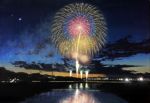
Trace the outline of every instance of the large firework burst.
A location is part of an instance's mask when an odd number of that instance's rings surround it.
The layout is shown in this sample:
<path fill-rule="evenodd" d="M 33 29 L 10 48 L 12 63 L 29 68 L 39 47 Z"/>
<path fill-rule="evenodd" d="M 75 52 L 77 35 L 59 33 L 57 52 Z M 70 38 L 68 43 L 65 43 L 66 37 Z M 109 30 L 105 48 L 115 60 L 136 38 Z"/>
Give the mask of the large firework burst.
<path fill-rule="evenodd" d="M 73 59 L 74 55 L 74 54 L 78 54 L 78 56 L 82 55 L 86 55 L 91 56 L 95 53 L 99 51 L 104 44 L 106 32 L 106 24 L 104 18 L 104 17 L 100 11 L 95 7 L 91 5 L 83 3 L 73 3 L 75 4 L 70 4 L 59 10 L 56 14 L 53 21 L 52 28 L 52 40 L 62 55 L 72 57 Z M 77 56 L 75 56 L 76 58 L 77 60 Z"/>

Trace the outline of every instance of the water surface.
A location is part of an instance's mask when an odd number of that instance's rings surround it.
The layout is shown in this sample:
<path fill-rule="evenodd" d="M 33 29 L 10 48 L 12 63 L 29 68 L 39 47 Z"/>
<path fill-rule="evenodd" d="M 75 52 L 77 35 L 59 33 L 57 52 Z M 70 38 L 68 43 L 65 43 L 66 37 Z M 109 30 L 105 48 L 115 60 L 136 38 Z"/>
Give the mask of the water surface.
<path fill-rule="evenodd" d="M 52 90 L 45 93 L 38 94 L 30 98 L 28 98 L 24 101 L 20 103 L 126 103 L 128 102 L 119 97 L 114 94 L 106 92 L 103 92 L 99 90 L 88 87 L 90 86 L 86 83 L 85 84 L 81 83 L 79 84 L 72 85 L 68 85 L 68 88 L 64 89 L 52 89 Z"/>

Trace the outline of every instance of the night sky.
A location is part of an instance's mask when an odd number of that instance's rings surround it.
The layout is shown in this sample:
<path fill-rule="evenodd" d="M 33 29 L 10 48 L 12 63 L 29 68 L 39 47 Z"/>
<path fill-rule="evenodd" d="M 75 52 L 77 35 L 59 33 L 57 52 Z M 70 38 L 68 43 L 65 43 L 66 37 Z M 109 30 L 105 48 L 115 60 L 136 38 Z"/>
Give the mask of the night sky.
<path fill-rule="evenodd" d="M 118 40 L 125 40 L 121 38 L 128 38 L 129 42 L 140 45 L 140 43 L 150 39 L 150 16 L 149 12 L 150 8 L 150 4 L 148 0 L 1 0 L 0 3 L 0 67 L 5 67 L 10 70 L 21 71 L 25 71 L 25 69 L 17 68 L 12 65 L 12 62 L 19 61 L 25 61 L 29 63 L 33 62 L 42 63 L 63 63 L 62 58 L 59 53 L 55 49 L 53 44 L 50 39 L 51 33 L 51 23 L 55 14 L 59 9 L 68 4 L 76 2 L 82 2 L 91 4 L 95 6 L 102 11 L 107 23 L 108 30 L 107 41 L 106 45 L 109 44 L 117 43 Z M 119 58 L 107 59 L 101 62 L 107 64 L 118 64 L 133 65 L 137 65 L 137 67 L 124 68 L 124 69 L 135 70 L 142 73 L 146 72 L 150 72 L 150 51 L 143 52 L 145 49 L 143 51 L 139 51 L 131 55 L 118 57 Z M 126 47 L 122 50 L 126 51 Z M 124 46 L 120 44 L 120 46 Z"/>

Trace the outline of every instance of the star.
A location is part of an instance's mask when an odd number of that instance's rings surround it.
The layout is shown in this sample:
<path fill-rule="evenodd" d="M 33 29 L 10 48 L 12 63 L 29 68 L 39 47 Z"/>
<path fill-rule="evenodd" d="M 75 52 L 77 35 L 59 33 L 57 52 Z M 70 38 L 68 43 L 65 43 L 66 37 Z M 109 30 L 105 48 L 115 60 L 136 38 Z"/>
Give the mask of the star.
<path fill-rule="evenodd" d="M 20 17 L 17 19 L 20 21 L 22 21 L 22 18 Z"/>

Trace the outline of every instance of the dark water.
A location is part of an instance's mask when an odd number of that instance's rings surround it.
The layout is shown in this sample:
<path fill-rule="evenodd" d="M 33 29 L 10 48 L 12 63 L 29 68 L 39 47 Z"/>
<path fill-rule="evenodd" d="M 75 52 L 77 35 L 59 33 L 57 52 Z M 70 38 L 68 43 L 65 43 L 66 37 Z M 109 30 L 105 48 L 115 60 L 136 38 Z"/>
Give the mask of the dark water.
<path fill-rule="evenodd" d="M 43 93 L 39 94 L 25 100 L 26 101 L 19 102 L 22 103 L 126 103 L 128 102 L 119 97 L 114 94 L 106 92 L 101 92 L 103 91 L 98 90 L 93 86 L 95 85 L 91 85 L 89 86 L 86 82 L 85 84 L 81 83 L 79 84 L 77 84 L 69 85 L 68 88 L 64 89 L 52 89 L 52 90 L 45 93 Z"/>

